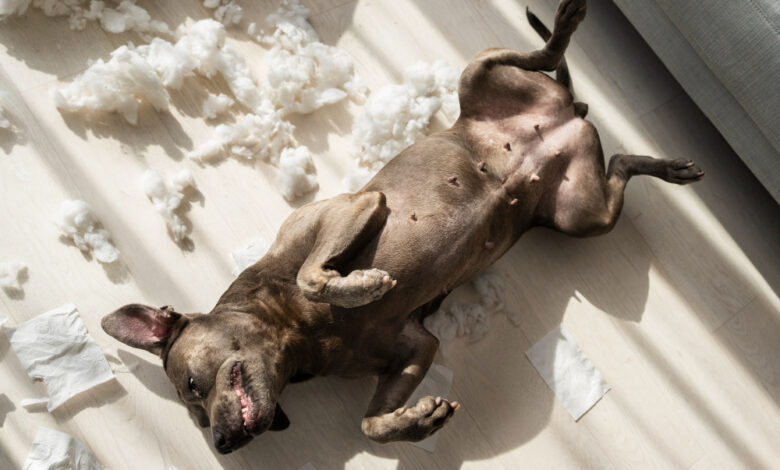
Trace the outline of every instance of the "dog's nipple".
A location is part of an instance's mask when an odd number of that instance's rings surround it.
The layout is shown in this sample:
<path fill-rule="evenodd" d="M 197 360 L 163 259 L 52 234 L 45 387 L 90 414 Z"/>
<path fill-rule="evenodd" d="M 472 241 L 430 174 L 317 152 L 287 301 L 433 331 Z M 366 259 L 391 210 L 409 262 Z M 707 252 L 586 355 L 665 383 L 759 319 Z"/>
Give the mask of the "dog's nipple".
<path fill-rule="evenodd" d="M 418 220 L 415 212 L 412 212 L 411 216 L 410 214 L 410 218 L 412 221 L 416 221 Z"/>
<path fill-rule="evenodd" d="M 531 179 L 530 177 L 531 182 L 539 181 L 540 179 L 539 175 L 535 173 L 533 175 L 532 173 Z"/>
<path fill-rule="evenodd" d="M 451 176 L 447 179 L 448 183 L 449 183 L 453 185 L 458 185 L 457 176 Z"/>
<path fill-rule="evenodd" d="M 489 241 L 486 241 L 484 244 L 485 248 L 489 250 L 492 250 L 494 247 L 495 246 L 493 242 Z"/>
<path fill-rule="evenodd" d="M 486 164 L 483 160 L 483 162 L 480 162 L 478 168 L 481 172 L 486 172 Z"/>
<path fill-rule="evenodd" d="M 535 124 L 534 127 L 534 129 L 540 139 L 540 140 L 544 141 L 540 127 L 540 125 L 539 124 Z"/>
<path fill-rule="evenodd" d="M 504 149 L 507 151 L 511 151 L 511 145 L 508 141 L 504 146 Z"/>
<path fill-rule="evenodd" d="M 512 206 L 516 206 L 518 203 L 519 202 L 517 198 L 515 198 L 511 200 L 509 204 Z"/>

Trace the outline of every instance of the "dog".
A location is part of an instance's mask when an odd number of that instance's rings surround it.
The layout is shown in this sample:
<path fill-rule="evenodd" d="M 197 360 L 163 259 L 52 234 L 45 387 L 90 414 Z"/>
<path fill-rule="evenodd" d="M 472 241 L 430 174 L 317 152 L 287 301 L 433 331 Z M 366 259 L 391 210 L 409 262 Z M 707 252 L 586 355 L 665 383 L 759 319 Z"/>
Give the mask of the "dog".
<path fill-rule="evenodd" d="M 546 41 L 544 48 L 528 53 L 498 48 L 481 51 L 466 67 L 459 80 L 460 116 L 452 127 L 421 140 L 400 153 L 357 193 L 340 195 L 300 207 L 286 219 L 267 255 L 238 275 L 209 314 L 181 314 L 170 308 L 130 304 L 102 318 L 103 330 L 128 345 L 158 354 L 179 396 L 202 427 L 211 426 L 214 445 L 221 454 L 236 450 L 264 431 L 285 429 L 290 423 L 277 401 L 287 384 L 320 375 L 351 377 L 378 375 L 378 384 L 360 425 L 365 435 L 376 442 L 419 441 L 440 429 L 462 405 L 429 395 L 408 408 L 406 402 L 426 373 L 438 348 L 438 340 L 423 327 L 423 318 L 435 312 L 449 292 L 492 264 L 532 227 L 544 226 L 578 238 L 604 234 L 612 229 L 622 209 L 625 184 L 634 175 L 651 175 L 679 185 L 700 180 L 705 174 L 692 162 L 622 154 L 611 157 L 607 169 L 596 129 L 586 119 L 587 105 L 573 102 L 563 56 L 571 37 L 586 14 L 586 0 L 562 0 L 557 9 L 552 33 L 533 16 L 528 17 Z M 542 72 L 557 71 L 557 81 Z"/>

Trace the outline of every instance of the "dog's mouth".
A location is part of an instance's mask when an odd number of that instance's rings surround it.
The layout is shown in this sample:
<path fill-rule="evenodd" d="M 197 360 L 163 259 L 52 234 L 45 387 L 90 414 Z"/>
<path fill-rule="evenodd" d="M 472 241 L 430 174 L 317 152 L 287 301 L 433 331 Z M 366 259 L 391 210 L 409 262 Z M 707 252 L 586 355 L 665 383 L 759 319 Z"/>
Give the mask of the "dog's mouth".
<path fill-rule="evenodd" d="M 244 387 L 244 376 L 240 362 L 236 362 L 232 367 L 231 376 L 231 384 L 238 398 L 240 404 L 241 416 L 244 430 L 248 435 L 254 427 L 255 423 L 255 406 L 251 397 Z"/>

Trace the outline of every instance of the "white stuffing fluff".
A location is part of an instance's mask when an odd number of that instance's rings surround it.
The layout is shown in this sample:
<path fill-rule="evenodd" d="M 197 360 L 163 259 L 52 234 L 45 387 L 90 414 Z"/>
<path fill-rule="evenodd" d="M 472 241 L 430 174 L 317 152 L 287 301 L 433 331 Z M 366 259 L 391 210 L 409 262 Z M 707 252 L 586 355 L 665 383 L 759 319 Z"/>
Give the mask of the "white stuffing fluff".
<path fill-rule="evenodd" d="M 504 299 L 503 280 L 499 272 L 491 269 L 472 280 L 472 284 L 480 298 L 479 303 L 455 303 L 450 306 L 449 310 L 442 308 L 424 320 L 424 327 L 442 342 L 453 340 L 455 337 L 468 336 L 470 341 L 476 341 L 484 337 L 490 327 L 492 315 L 498 312 L 504 311 Z M 514 315 L 507 313 L 508 318 L 515 324 L 519 321 Z"/>
<path fill-rule="evenodd" d="M 184 78 L 199 73 L 209 79 L 218 72 L 225 78 L 233 94 L 239 102 L 256 112 L 265 106 L 263 95 L 255 83 L 243 58 L 225 42 L 226 33 L 223 25 L 213 20 L 207 19 L 193 23 L 189 28 L 180 27 L 177 31 L 179 38 L 175 44 L 156 37 L 148 44 L 136 48 L 132 45 L 120 47 L 111 53 L 111 58 L 107 63 L 99 59 L 67 86 L 52 90 L 52 95 L 58 108 L 75 111 L 82 109 L 120 112 L 131 125 L 137 123 L 137 112 L 140 101 L 147 100 L 158 110 L 168 109 L 169 97 L 165 87 L 177 89 L 182 86 Z"/>
<path fill-rule="evenodd" d="M 1 0 L 0 5 L 0 17 L 15 14 L 24 14 L 30 5 L 41 10 L 48 16 L 68 16 L 70 28 L 80 30 L 85 28 L 87 21 L 98 21 L 103 29 L 112 33 L 121 33 L 127 31 L 135 31 L 141 33 L 153 33 L 170 34 L 171 30 L 165 22 L 153 20 L 147 10 L 135 4 L 135 0 L 123 0 L 112 6 L 106 6 L 106 2 L 98 0 L 40 0 Z"/>
<path fill-rule="evenodd" d="M 265 58 L 268 69 L 267 78 L 270 88 L 271 100 L 285 113 L 309 113 L 326 105 L 336 103 L 349 95 L 362 101 L 366 96 L 367 89 L 355 72 L 351 56 L 344 50 L 321 43 L 317 34 L 306 19 L 310 12 L 297 1 L 285 2 L 278 11 L 268 17 L 267 22 L 275 26 L 273 34 L 260 38 L 263 42 L 272 46 Z M 256 28 L 250 24 L 250 31 Z"/>
<path fill-rule="evenodd" d="M 357 160 L 357 169 L 343 181 L 350 191 L 356 191 L 365 182 L 401 151 L 425 135 L 431 118 L 442 108 L 451 120 L 458 114 L 458 102 L 457 91 L 459 71 L 445 62 L 439 60 L 429 64 L 420 62 L 406 69 L 404 83 L 387 85 L 372 94 L 365 104 L 363 114 L 354 121 L 352 132 L 353 142 L 361 148 Z"/>
<path fill-rule="evenodd" d="M 142 55 L 127 46 L 122 46 L 111 53 L 111 57 L 106 63 L 100 58 L 69 84 L 63 87 L 51 89 L 51 94 L 56 106 L 61 109 L 72 111 L 81 110 L 119 112 L 130 124 L 136 124 L 139 104 L 144 99 L 158 110 L 168 109 L 169 96 L 155 71 Z"/>
<path fill-rule="evenodd" d="M 238 24 L 241 20 L 243 13 L 243 9 L 233 0 L 204 0 L 203 4 L 207 8 L 214 9 L 213 15 L 215 19 L 225 25 Z"/>
<path fill-rule="evenodd" d="M 21 282 L 21 274 L 28 268 L 25 264 L 19 261 L 13 260 L 1 263 L 0 264 L 0 287 L 8 289 L 20 290 L 22 289 Z"/>
<path fill-rule="evenodd" d="M 187 188 L 195 188 L 196 186 L 191 170 L 184 169 L 177 173 L 171 180 L 170 189 L 165 183 L 160 173 L 152 169 L 148 169 L 143 176 L 143 187 L 146 194 L 152 202 L 157 212 L 163 216 L 170 235 L 175 242 L 181 242 L 187 235 L 187 227 L 183 220 L 176 212 L 180 207 L 185 197 L 184 193 Z"/>
<path fill-rule="evenodd" d="M 110 263 L 117 261 L 120 251 L 111 243 L 108 231 L 101 227 L 100 223 L 87 203 L 81 200 L 66 200 L 61 203 L 59 218 L 57 223 L 63 235 L 71 240 L 82 251 L 91 251 L 99 262 Z"/>
<path fill-rule="evenodd" d="M 296 148 L 285 148 L 281 153 L 276 180 L 277 187 L 287 201 L 291 201 L 319 188 L 310 150 L 305 146 L 301 146 Z"/>
<path fill-rule="evenodd" d="M 231 256 L 235 264 L 233 275 L 237 276 L 248 267 L 261 259 L 265 255 L 269 248 L 268 244 L 262 237 L 256 237 L 243 247 L 232 252 Z"/>
<path fill-rule="evenodd" d="M 209 119 L 214 119 L 219 115 L 224 113 L 234 105 L 235 101 L 227 95 L 221 93 L 217 95 L 209 95 L 203 103 L 203 114 Z"/>
<path fill-rule="evenodd" d="M 216 129 L 214 137 L 189 153 L 189 157 L 198 161 L 211 161 L 221 156 L 224 152 L 249 160 L 253 160 L 257 157 L 273 164 L 277 163 L 282 150 L 291 143 L 294 127 L 290 122 L 283 120 L 273 104 L 266 100 L 263 106 L 256 110 L 255 114 L 247 114 L 242 117 L 233 125 L 225 124 L 220 124 Z"/>

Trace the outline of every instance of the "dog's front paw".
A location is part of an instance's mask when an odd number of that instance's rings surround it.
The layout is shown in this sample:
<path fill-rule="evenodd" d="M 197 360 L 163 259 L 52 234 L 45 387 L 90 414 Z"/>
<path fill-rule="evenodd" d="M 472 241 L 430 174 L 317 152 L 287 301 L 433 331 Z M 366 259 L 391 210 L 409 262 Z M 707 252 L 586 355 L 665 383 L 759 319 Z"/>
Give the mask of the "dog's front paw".
<path fill-rule="evenodd" d="M 705 174 L 693 161 L 680 159 L 670 161 L 665 170 L 663 177 L 665 181 L 682 185 L 687 184 L 701 180 Z"/>
<path fill-rule="evenodd" d="M 379 299 L 395 286 L 397 281 L 393 279 L 386 271 L 375 269 L 357 270 L 353 271 L 346 276 L 333 278 L 328 281 L 323 290 L 323 297 L 327 298 L 328 303 L 347 308 L 353 308 L 368 304 Z"/>
<path fill-rule="evenodd" d="M 404 431 L 404 440 L 417 441 L 424 439 L 440 429 L 455 412 L 461 406 L 456 402 L 451 402 L 440 397 L 425 396 L 421 398 L 414 407 L 408 409 L 402 412 L 400 416 L 405 416 L 412 421 L 411 425 Z"/>

